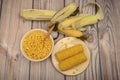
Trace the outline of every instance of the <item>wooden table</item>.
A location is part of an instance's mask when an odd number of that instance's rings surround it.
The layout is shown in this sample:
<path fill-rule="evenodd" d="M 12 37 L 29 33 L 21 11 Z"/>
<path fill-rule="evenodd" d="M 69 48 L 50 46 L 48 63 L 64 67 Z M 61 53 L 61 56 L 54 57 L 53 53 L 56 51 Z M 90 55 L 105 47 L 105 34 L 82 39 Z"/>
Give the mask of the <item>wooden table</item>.
<path fill-rule="evenodd" d="M 118 0 L 0 0 L 0 80 L 120 80 L 120 35 L 120 1 Z M 58 10 L 62 8 L 67 4 L 71 2 L 74 2 L 78 4 L 80 8 L 86 3 L 92 1 L 97 1 L 102 7 L 105 16 L 104 20 L 101 21 L 97 24 L 90 26 L 89 26 L 88 30 L 91 35 L 89 39 L 85 42 L 88 46 L 90 50 L 91 54 L 91 58 L 90 63 L 87 69 L 82 73 L 76 76 L 67 76 L 63 75 L 56 70 L 53 66 L 51 62 L 51 58 L 49 57 L 48 59 L 41 62 L 37 62 L 37 63 L 29 61 L 25 58 L 23 56 L 21 53 L 20 48 L 20 41 L 22 37 L 25 33 L 26 32 L 34 28 L 41 28 L 47 30 L 48 30 L 47 21 L 26 21 L 22 19 L 19 15 L 20 12 L 24 9 L 29 9 L 33 8 L 38 9 L 43 9 Z M 95 13 L 97 9 L 96 6 L 88 7 L 84 8 L 84 13 L 96 14 Z M 66 36 L 59 34 L 59 36 L 55 39 L 55 43 L 59 40 Z"/>

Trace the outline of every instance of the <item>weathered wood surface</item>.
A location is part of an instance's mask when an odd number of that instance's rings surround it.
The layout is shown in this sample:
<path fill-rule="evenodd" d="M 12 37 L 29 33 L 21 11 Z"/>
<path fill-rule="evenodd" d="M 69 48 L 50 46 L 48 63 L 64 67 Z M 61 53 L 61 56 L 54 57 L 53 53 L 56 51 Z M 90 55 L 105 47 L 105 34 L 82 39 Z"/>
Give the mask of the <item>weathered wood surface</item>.
<path fill-rule="evenodd" d="M 120 55 L 120 44 L 119 42 L 120 38 L 119 33 L 120 35 L 120 27 L 119 29 L 120 21 L 120 1 L 118 0 L 0 0 L 0 80 L 120 80 L 120 59 L 119 61 Z M 85 42 L 88 46 L 91 52 L 91 58 L 90 63 L 87 69 L 82 73 L 76 76 L 65 76 L 58 72 L 53 66 L 51 62 L 51 58 L 50 57 L 46 60 L 41 62 L 36 63 L 32 62 L 29 61 L 22 56 L 19 45 L 21 39 L 25 32 L 29 31 L 30 29 L 37 28 L 41 28 L 47 30 L 48 30 L 47 23 L 47 21 L 26 21 L 19 17 L 19 13 L 24 9 L 29 9 L 33 8 L 38 9 L 43 9 L 58 10 L 65 6 L 67 4 L 71 2 L 75 2 L 79 5 L 80 9 L 85 3 L 95 1 L 99 3 L 102 7 L 103 11 L 105 15 L 105 19 L 100 22 L 97 24 L 93 25 L 88 28 L 89 31 L 88 31 L 91 35 L 91 37 Z M 92 6 L 94 7 L 86 7 L 83 12 L 86 13 L 95 14 L 96 10 L 97 10 L 96 6 Z M 59 40 L 65 36 L 61 34 L 59 34 L 59 38 L 55 39 L 55 43 Z M 53 35 L 55 34 L 54 32 Z"/>

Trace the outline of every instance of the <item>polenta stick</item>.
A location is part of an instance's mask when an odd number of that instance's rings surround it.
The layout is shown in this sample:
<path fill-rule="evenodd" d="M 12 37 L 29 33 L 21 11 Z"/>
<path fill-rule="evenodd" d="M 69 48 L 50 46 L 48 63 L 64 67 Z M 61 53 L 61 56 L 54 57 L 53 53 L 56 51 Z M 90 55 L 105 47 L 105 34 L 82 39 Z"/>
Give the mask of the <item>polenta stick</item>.
<path fill-rule="evenodd" d="M 68 58 L 77 54 L 81 52 L 83 52 L 83 48 L 81 44 L 77 44 L 77 45 L 71 47 L 63 50 L 56 53 L 56 55 L 55 55 L 59 62 L 66 59 L 67 58 Z"/>
<path fill-rule="evenodd" d="M 87 59 L 87 58 L 84 53 L 80 53 L 76 55 L 66 59 L 60 62 L 59 67 L 62 71 L 64 71 L 72 68 L 86 61 Z"/>

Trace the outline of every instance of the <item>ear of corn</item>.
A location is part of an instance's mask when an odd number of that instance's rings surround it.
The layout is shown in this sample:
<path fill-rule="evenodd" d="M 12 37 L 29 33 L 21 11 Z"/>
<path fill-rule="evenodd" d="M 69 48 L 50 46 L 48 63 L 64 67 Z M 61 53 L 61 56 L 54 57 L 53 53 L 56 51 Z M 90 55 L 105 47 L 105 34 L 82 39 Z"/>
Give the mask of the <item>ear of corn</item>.
<path fill-rule="evenodd" d="M 102 20 L 104 17 L 102 10 L 99 4 L 98 4 L 94 2 L 89 2 L 91 3 L 87 3 L 85 6 L 85 7 L 92 4 L 93 5 L 97 5 L 98 6 L 98 10 L 96 14 L 97 15 L 93 15 L 85 14 L 87 15 L 82 14 L 81 16 L 81 14 L 78 16 L 72 17 L 65 20 L 60 23 L 58 27 L 60 26 L 62 28 L 66 30 L 63 31 L 62 29 L 60 30 L 62 33 L 69 34 L 68 31 L 69 33 L 68 29 L 73 29 L 71 30 L 75 29 L 79 31 L 84 31 L 87 29 L 81 27 L 83 27 L 89 25 L 94 24 L 98 22 L 98 20 Z M 60 29 L 59 27 L 58 29 Z M 74 32 L 76 33 L 78 32 Z M 73 34 L 75 35 L 77 34 Z M 72 32 L 71 33 L 72 35 Z"/>
<path fill-rule="evenodd" d="M 98 18 L 97 17 L 93 15 L 88 15 L 90 16 L 87 16 L 83 18 L 78 21 L 74 22 L 72 25 L 73 28 L 78 28 L 89 25 L 94 24 L 98 22 Z"/>
<path fill-rule="evenodd" d="M 79 37 L 83 36 L 83 33 L 77 30 L 73 29 L 65 29 L 58 27 L 58 31 L 59 31 L 64 34 L 69 35 L 67 36 Z"/>
<path fill-rule="evenodd" d="M 68 27 L 72 25 L 72 23 L 76 22 L 76 21 L 80 20 L 85 17 L 89 15 L 87 14 L 82 14 L 72 17 L 68 18 L 61 22 L 60 23 L 59 25 L 64 27 Z"/>
<path fill-rule="evenodd" d="M 78 28 L 79 31 L 83 32 L 87 30 L 86 28 L 82 27 L 83 28 Z"/>
<path fill-rule="evenodd" d="M 61 21 L 66 18 L 70 16 L 71 14 L 75 12 L 78 6 L 74 3 L 71 3 L 69 4 L 60 10 L 55 14 L 51 20 L 51 23 L 53 23 Z"/>
<path fill-rule="evenodd" d="M 81 44 L 80 44 L 73 46 L 69 48 L 63 50 L 56 53 L 56 55 L 55 55 L 59 62 L 61 62 L 61 61 L 66 59 L 79 53 L 79 52 L 83 52 L 83 48 Z"/>
<path fill-rule="evenodd" d="M 49 10 L 45 10 L 31 9 L 26 9 L 28 10 L 23 10 L 20 14 L 20 16 L 24 18 L 24 19 L 31 20 L 50 20 L 56 12 L 56 11 Z"/>
<path fill-rule="evenodd" d="M 84 53 L 80 53 L 76 55 L 75 55 L 64 60 L 60 62 L 59 67 L 62 71 L 64 71 L 72 68 L 86 61 L 87 59 L 86 55 Z"/>
<path fill-rule="evenodd" d="M 56 23 L 61 21 L 68 17 L 75 12 L 78 8 L 78 7 L 75 3 L 71 3 L 69 4 L 62 9 L 57 12 L 52 18 L 49 24 L 50 29 L 52 26 L 53 25 L 57 24 Z"/>
<path fill-rule="evenodd" d="M 61 32 L 70 36 L 79 37 L 80 37 L 84 34 L 79 30 L 76 30 L 70 26 L 72 26 L 72 22 L 73 23 L 77 21 L 82 19 L 83 18 L 88 16 L 88 14 L 80 14 L 80 15 L 72 17 L 69 18 L 64 20 L 65 21 L 60 22 L 60 24 L 58 26 L 58 30 Z M 86 29 L 82 30 L 83 31 Z"/>

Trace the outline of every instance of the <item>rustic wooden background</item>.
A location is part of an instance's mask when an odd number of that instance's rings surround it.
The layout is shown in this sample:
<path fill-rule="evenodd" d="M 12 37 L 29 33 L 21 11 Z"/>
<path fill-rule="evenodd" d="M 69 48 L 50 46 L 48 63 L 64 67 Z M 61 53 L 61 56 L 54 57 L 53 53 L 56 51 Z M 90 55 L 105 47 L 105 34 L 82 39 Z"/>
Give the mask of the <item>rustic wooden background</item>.
<path fill-rule="evenodd" d="M 120 29 L 120 0 L 0 0 L 0 80 L 120 80 Z M 29 9 L 33 8 L 38 9 L 43 9 L 58 10 L 62 8 L 67 4 L 71 2 L 75 2 L 79 5 L 80 9 L 85 3 L 92 1 L 95 1 L 99 3 L 102 7 L 105 16 L 104 20 L 100 21 L 99 23 L 89 27 L 88 29 L 90 34 L 92 35 L 86 42 L 91 52 L 91 58 L 89 66 L 84 72 L 76 76 L 67 76 L 63 75 L 56 70 L 53 66 L 51 62 L 51 58 L 50 57 L 46 60 L 41 62 L 35 63 L 36 62 L 31 62 L 24 58 L 20 50 L 20 41 L 25 32 L 29 31 L 30 29 L 37 28 L 42 28 L 48 30 L 47 21 L 26 21 L 19 17 L 19 13 L 24 9 Z M 84 13 L 96 14 L 95 13 L 97 9 L 96 6 L 91 6 L 93 7 L 86 7 L 84 11 Z M 59 40 L 65 36 L 61 34 L 59 34 L 59 38 L 55 39 L 55 43 Z"/>

